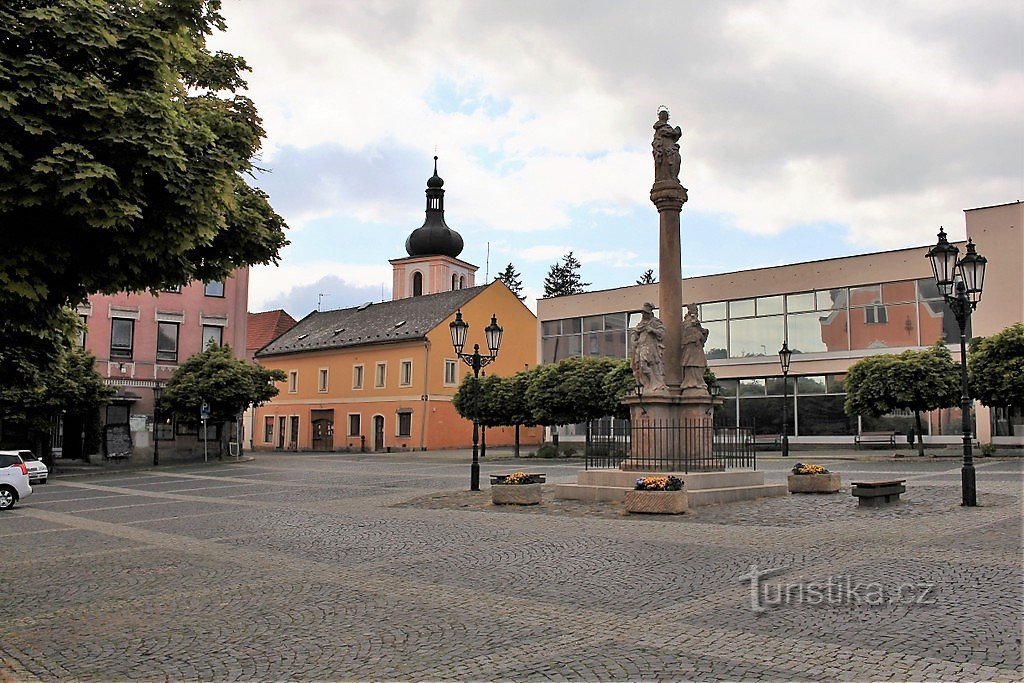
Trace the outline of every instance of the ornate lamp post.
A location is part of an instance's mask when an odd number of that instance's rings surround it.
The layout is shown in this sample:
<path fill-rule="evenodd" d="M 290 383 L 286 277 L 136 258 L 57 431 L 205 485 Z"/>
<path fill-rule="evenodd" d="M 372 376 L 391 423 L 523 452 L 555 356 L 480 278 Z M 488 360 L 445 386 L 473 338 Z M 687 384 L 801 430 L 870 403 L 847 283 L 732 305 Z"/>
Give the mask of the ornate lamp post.
<path fill-rule="evenodd" d="M 966 328 L 972 311 L 976 309 L 981 298 L 987 259 L 978 254 L 972 240 L 968 240 L 965 255 L 960 259 L 958 248 L 948 242 L 944 230 L 940 228 L 937 244 L 928 251 L 927 256 L 930 260 L 936 283 L 948 307 L 952 310 L 960 329 L 960 350 L 962 397 L 961 401 L 963 445 L 962 486 L 962 506 L 977 506 L 976 479 L 972 452 L 970 415 L 972 400 L 969 394 L 966 349 Z"/>
<path fill-rule="evenodd" d="M 479 379 L 480 369 L 495 360 L 500 347 L 503 330 L 497 323 L 496 316 L 492 315 L 491 323 L 485 329 L 485 337 L 489 355 L 483 356 L 479 353 L 479 344 L 474 344 L 473 354 L 463 353 L 468 333 L 469 324 L 462 320 L 461 310 L 457 310 L 456 318 L 450 325 L 450 330 L 453 346 L 458 357 L 474 370 L 474 379 Z M 479 491 L 479 421 L 477 411 L 474 409 L 473 424 L 473 442 L 470 491 Z"/>
<path fill-rule="evenodd" d="M 153 417 L 154 429 L 153 434 L 154 438 L 153 465 L 158 467 L 159 463 L 159 436 L 160 422 L 158 404 L 162 394 L 163 387 L 159 385 L 155 385 L 152 389 L 154 404 L 153 410 L 154 412 Z"/>
<path fill-rule="evenodd" d="M 783 375 L 783 392 L 784 396 L 783 411 L 782 457 L 788 457 L 789 453 L 788 424 L 788 374 L 792 355 L 792 351 L 788 348 L 788 343 L 784 341 L 782 348 L 778 352 Z"/>

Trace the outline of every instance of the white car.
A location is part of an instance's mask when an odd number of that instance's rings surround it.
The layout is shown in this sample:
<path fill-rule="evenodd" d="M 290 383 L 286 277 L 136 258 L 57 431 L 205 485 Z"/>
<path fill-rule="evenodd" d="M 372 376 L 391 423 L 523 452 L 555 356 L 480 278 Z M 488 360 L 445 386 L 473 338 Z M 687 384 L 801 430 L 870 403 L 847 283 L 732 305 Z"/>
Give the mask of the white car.
<path fill-rule="evenodd" d="M 29 480 L 28 469 L 18 451 L 0 451 L 0 510 L 10 509 L 19 501 L 30 495 L 32 490 Z"/>
<path fill-rule="evenodd" d="M 30 484 L 46 484 L 48 477 L 48 468 L 31 450 L 21 450 L 16 452 L 21 456 L 27 468 Z"/>

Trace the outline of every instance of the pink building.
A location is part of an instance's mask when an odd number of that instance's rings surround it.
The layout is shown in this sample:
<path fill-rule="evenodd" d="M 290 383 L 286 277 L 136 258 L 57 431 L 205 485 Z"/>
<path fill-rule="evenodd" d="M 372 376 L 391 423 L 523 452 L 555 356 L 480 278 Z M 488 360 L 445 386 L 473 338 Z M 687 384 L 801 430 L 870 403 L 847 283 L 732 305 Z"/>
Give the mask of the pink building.
<path fill-rule="evenodd" d="M 196 429 L 164 420 L 155 428 L 154 396 L 184 361 L 204 348 L 211 341 L 232 347 L 239 358 L 245 358 L 247 329 L 248 269 L 243 267 L 223 282 L 194 282 L 180 288 L 158 293 L 119 293 L 112 295 L 93 294 L 78 310 L 87 328 L 82 340 L 82 346 L 97 358 L 97 372 L 118 391 L 101 416 L 104 432 L 103 447 L 97 461 L 152 458 L 155 446 L 162 461 L 188 459 L 202 453 L 202 440 Z M 81 444 L 69 436 L 79 432 L 76 425 L 65 425 L 63 457 L 84 457 L 96 454 L 81 453 Z M 217 428 L 211 425 L 206 436 L 215 442 Z"/>

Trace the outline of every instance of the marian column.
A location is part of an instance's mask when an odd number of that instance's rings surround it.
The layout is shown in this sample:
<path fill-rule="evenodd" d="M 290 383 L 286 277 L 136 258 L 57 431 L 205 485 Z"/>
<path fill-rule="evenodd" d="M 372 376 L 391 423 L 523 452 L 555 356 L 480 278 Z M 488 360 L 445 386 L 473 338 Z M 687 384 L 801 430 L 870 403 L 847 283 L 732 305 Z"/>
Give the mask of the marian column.
<path fill-rule="evenodd" d="M 659 272 L 659 299 L 660 317 L 665 329 L 664 344 L 668 352 L 665 356 L 665 384 L 672 389 L 678 389 L 682 383 L 682 374 L 680 353 L 682 321 L 680 225 L 680 215 L 683 204 L 687 201 L 687 190 L 681 184 L 678 177 L 681 165 L 680 148 L 678 142 L 681 137 L 681 129 L 668 124 L 669 112 L 664 106 L 658 113 L 658 120 L 654 125 L 654 137 L 652 143 L 655 171 L 655 180 L 649 196 L 659 212 L 660 225 Z"/>

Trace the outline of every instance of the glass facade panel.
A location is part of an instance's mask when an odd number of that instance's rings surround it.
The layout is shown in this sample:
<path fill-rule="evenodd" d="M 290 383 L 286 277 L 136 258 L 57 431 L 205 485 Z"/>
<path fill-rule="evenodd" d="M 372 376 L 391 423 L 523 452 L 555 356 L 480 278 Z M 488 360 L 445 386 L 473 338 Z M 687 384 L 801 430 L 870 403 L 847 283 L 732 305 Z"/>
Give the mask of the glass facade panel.
<path fill-rule="evenodd" d="M 717 359 L 723 359 L 728 357 L 727 332 L 727 322 L 723 320 L 719 321 L 702 321 L 702 324 L 709 332 L 708 338 L 705 344 L 706 357 L 710 360 Z"/>
<path fill-rule="evenodd" d="M 573 334 L 582 332 L 582 318 L 570 318 L 562 320 L 562 327 L 561 334 Z"/>
<path fill-rule="evenodd" d="M 608 314 L 604 315 L 604 320 L 605 330 L 622 330 L 626 329 L 627 317 L 626 313 L 617 313 L 615 314 Z"/>
<path fill-rule="evenodd" d="M 755 434 L 781 434 L 783 425 L 783 398 L 779 397 L 750 398 L 740 398 L 740 424 L 744 427 L 751 428 Z M 789 421 L 790 434 L 792 434 L 793 421 L 792 416 L 794 412 L 790 408 L 789 413 L 790 417 Z M 793 398 L 789 397 L 790 405 L 792 405 Z"/>
<path fill-rule="evenodd" d="M 850 344 L 852 349 L 899 348 L 918 345 L 916 304 L 909 304 L 876 305 L 850 310 Z"/>
<path fill-rule="evenodd" d="M 742 317 L 746 317 L 755 315 L 755 299 L 746 299 L 744 300 L 738 300 L 729 302 L 729 314 L 731 318 Z"/>
<path fill-rule="evenodd" d="M 849 289 L 849 301 L 851 307 L 860 307 L 881 302 L 881 285 L 869 285 L 871 286 L 853 287 Z"/>
<path fill-rule="evenodd" d="M 736 398 L 725 398 L 721 407 L 715 409 L 713 417 L 713 423 L 715 427 L 735 427 L 739 426 L 737 420 L 737 411 L 738 403 Z"/>
<path fill-rule="evenodd" d="M 897 443 L 902 439 L 899 435 L 904 435 L 904 443 L 905 441 L 905 435 L 910 434 L 914 427 L 914 419 L 912 413 L 905 414 L 901 413 L 879 416 L 861 416 L 861 428 L 863 432 L 882 431 L 893 431 L 897 433 Z"/>
<path fill-rule="evenodd" d="M 821 338 L 826 350 L 830 352 L 839 351 L 849 351 L 848 325 L 849 315 L 848 311 L 844 309 L 836 309 L 818 318 L 821 331 Z"/>
<path fill-rule="evenodd" d="M 806 376 L 795 378 L 796 390 L 799 395 L 822 394 L 826 394 L 826 381 L 825 376 Z"/>
<path fill-rule="evenodd" d="M 590 316 L 583 318 L 583 331 L 588 332 L 603 331 L 604 327 L 604 315 L 599 315 L 597 316 Z"/>
<path fill-rule="evenodd" d="M 739 394 L 741 397 L 754 396 L 765 396 L 765 381 L 761 378 L 755 379 L 743 379 L 739 380 Z"/>
<path fill-rule="evenodd" d="M 815 292 L 816 304 L 816 309 L 825 311 L 837 308 L 845 308 L 846 304 L 846 288 L 839 288 L 835 289 L 819 291 Z"/>
<path fill-rule="evenodd" d="M 788 333 L 788 344 L 794 354 L 805 353 L 824 352 L 829 350 L 823 339 L 823 332 L 822 321 L 826 318 L 817 312 L 791 314 L 787 315 Z"/>
<path fill-rule="evenodd" d="M 916 290 L 915 281 L 909 280 L 907 281 L 884 283 L 882 285 L 882 302 L 887 304 L 898 303 L 911 303 L 916 301 Z"/>
<path fill-rule="evenodd" d="M 586 356 L 605 357 L 620 359 L 626 358 L 626 330 L 616 331 L 596 332 L 584 334 L 584 351 Z"/>
<path fill-rule="evenodd" d="M 783 396 L 784 392 L 784 383 L 782 375 L 766 378 L 765 384 L 766 392 L 769 396 Z M 790 377 L 785 380 L 785 393 L 792 397 L 794 390 L 794 379 Z"/>
<path fill-rule="evenodd" d="M 542 321 L 542 336 L 553 336 L 561 333 L 561 320 Z"/>
<path fill-rule="evenodd" d="M 935 278 L 917 279 L 918 294 L 918 298 L 922 300 L 939 299 L 943 298 L 934 279 Z"/>
<path fill-rule="evenodd" d="M 929 346 L 937 341 L 943 341 L 947 343 L 956 343 L 959 339 L 959 327 L 954 315 L 944 301 L 940 300 L 923 301 L 918 306 L 920 330 L 919 336 L 920 346 Z M 968 340 L 971 336 L 971 329 L 970 320 L 968 320 L 967 333 Z"/>
<path fill-rule="evenodd" d="M 544 363 L 548 363 L 582 355 L 582 335 L 564 335 L 546 338 L 542 340 L 542 359 Z"/>
<path fill-rule="evenodd" d="M 813 292 L 806 292 L 808 293 L 794 294 L 787 295 L 786 300 L 787 311 L 791 313 L 811 311 L 815 310 L 815 296 Z"/>
<path fill-rule="evenodd" d="M 767 356 L 776 354 L 784 339 L 784 321 L 783 316 L 773 316 L 765 318 L 730 320 L 729 326 L 730 357 L 736 358 L 740 357 Z"/>
<path fill-rule="evenodd" d="M 756 301 L 756 310 L 758 316 L 781 314 L 783 313 L 783 297 L 781 295 L 769 297 L 759 297 Z"/>
<path fill-rule="evenodd" d="M 715 302 L 702 304 L 699 310 L 701 321 L 716 320 L 724 320 L 727 316 L 727 305 L 725 301 Z"/>
<path fill-rule="evenodd" d="M 734 379 L 718 379 L 717 382 L 720 388 L 720 396 L 724 398 L 727 397 L 735 397 L 737 394 L 739 385 L 739 381 Z"/>
<path fill-rule="evenodd" d="M 843 407 L 845 396 L 841 395 L 802 395 L 797 397 L 798 423 L 799 436 L 837 436 L 852 435 L 856 433 L 857 421 L 856 417 L 847 416 Z"/>
<path fill-rule="evenodd" d="M 845 374 L 840 375 L 826 375 L 826 385 L 827 393 L 845 393 L 844 380 L 845 382 Z"/>

